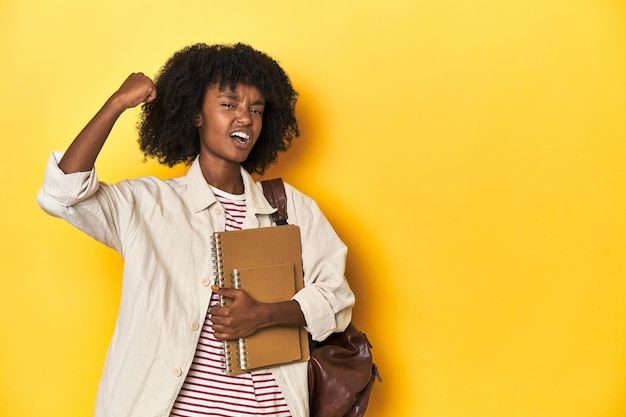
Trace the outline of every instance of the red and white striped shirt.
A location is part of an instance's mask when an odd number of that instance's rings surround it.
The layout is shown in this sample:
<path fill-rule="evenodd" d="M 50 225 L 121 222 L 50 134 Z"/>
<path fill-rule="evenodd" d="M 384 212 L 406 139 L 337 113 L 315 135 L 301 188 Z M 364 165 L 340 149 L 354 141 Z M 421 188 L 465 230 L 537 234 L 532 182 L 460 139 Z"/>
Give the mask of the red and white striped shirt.
<path fill-rule="evenodd" d="M 287 417 L 291 416 L 287 403 L 278 385 L 271 372 L 262 370 L 233 376 L 226 375 L 225 362 L 224 343 L 215 338 L 210 318 L 207 313 L 192 365 L 173 407 L 170 415 L 178 417 L 213 416 L 274 416 Z M 226 212 L 226 230 L 241 230 L 246 211 L 244 195 L 233 195 L 212 187 L 213 193 Z M 219 297 L 213 293 L 210 306 L 219 305 Z"/>

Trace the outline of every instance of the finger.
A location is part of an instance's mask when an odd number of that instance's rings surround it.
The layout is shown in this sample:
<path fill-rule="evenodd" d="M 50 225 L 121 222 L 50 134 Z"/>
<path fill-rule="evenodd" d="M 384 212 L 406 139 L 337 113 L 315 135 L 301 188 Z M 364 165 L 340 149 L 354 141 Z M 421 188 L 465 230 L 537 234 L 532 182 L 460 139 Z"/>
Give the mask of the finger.
<path fill-rule="evenodd" d="M 157 96 L 157 93 L 155 88 L 151 88 L 148 93 L 148 94 L 144 100 L 145 103 L 149 103 L 155 100 Z"/>
<path fill-rule="evenodd" d="M 213 328 L 214 336 L 219 340 L 229 340 L 237 337 L 233 329 L 227 326 L 213 323 Z"/>
<path fill-rule="evenodd" d="M 219 288 L 215 286 L 212 287 L 213 292 L 214 292 L 219 295 L 228 298 L 233 299 L 237 298 L 238 294 L 241 290 L 236 289 L 232 288 Z"/>
<path fill-rule="evenodd" d="M 218 331 L 214 329 L 214 335 L 216 339 L 221 340 L 228 340 L 228 335 L 227 333 L 219 332 Z"/>
<path fill-rule="evenodd" d="M 209 309 L 210 318 L 215 324 L 216 320 L 219 324 L 223 324 L 222 321 L 229 316 L 227 307 L 214 306 Z"/>

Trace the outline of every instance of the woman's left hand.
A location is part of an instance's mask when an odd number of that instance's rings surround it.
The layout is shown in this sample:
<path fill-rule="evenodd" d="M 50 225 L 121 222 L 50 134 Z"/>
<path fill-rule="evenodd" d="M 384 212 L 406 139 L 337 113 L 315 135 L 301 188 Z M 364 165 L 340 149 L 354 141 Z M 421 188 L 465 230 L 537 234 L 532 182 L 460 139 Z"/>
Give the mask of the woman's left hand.
<path fill-rule="evenodd" d="M 229 340 L 248 336 L 260 329 L 267 326 L 264 322 L 264 304 L 256 301 L 242 289 L 222 288 L 213 287 L 213 291 L 219 295 L 233 300 L 227 307 L 215 306 L 210 308 L 209 312 L 216 338 L 220 340 Z"/>

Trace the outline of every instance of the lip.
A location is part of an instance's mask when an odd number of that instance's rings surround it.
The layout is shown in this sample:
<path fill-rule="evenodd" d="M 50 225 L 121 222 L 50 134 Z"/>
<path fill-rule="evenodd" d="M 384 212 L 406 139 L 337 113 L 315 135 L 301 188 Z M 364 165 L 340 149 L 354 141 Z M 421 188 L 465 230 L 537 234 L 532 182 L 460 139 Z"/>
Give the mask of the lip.
<path fill-rule="evenodd" d="M 250 129 L 243 128 L 239 128 L 230 132 L 228 136 L 233 142 L 239 146 L 246 146 L 252 142 L 253 134 Z M 246 138 L 236 135 L 238 134 L 243 134 Z"/>

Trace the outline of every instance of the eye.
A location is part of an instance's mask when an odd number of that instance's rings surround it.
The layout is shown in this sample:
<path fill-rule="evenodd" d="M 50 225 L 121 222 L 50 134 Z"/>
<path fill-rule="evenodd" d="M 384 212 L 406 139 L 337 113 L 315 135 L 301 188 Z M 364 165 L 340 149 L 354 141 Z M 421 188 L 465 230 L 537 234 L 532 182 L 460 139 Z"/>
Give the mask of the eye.
<path fill-rule="evenodd" d="M 261 115 L 263 114 L 263 110 L 259 109 L 256 109 L 252 108 L 254 109 L 249 110 L 253 113 L 257 115 Z"/>

